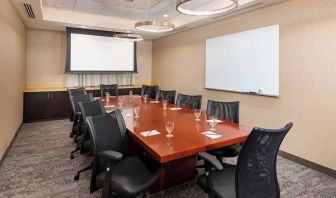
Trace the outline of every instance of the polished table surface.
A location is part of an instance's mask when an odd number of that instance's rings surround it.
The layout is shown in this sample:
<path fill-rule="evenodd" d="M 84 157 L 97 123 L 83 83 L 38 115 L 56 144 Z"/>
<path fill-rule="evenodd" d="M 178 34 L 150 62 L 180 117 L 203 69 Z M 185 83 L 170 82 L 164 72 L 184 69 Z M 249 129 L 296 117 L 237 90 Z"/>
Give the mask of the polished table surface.
<path fill-rule="evenodd" d="M 169 109 L 176 106 L 169 103 L 166 111 L 162 107 L 162 103 L 155 103 L 154 100 L 149 100 L 146 104 L 140 96 L 119 96 L 123 102 L 121 109 L 125 120 L 126 126 L 129 131 L 132 138 L 139 144 L 152 156 L 162 164 L 190 156 L 193 156 L 199 152 L 219 148 L 244 141 L 252 130 L 252 128 L 247 126 L 226 121 L 217 124 L 215 128 L 217 133 L 223 136 L 217 139 L 211 139 L 201 133 L 209 130 L 210 126 L 207 122 L 207 117 L 203 111 L 200 121 L 195 121 L 194 111 L 188 109 L 174 110 Z M 114 108 L 118 108 L 117 97 L 111 97 L 107 102 L 105 97 L 102 100 L 107 110 L 111 110 Z M 173 133 L 174 137 L 170 138 L 166 137 L 165 123 L 167 120 L 175 122 L 175 127 Z M 160 134 L 146 137 L 139 133 L 150 130 L 156 130 L 160 132 Z M 140 107 L 140 118 L 134 118 L 133 111 L 135 106 Z"/>

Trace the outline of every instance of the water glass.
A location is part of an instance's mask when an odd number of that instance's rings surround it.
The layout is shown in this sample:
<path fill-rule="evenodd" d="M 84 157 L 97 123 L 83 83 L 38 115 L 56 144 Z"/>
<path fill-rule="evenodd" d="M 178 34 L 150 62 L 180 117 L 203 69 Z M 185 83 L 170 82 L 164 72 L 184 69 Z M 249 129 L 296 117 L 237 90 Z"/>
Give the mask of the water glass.
<path fill-rule="evenodd" d="M 210 116 L 210 118 L 209 123 L 211 127 L 210 130 L 214 130 L 212 131 L 216 130 L 215 127 L 217 123 L 217 117 L 215 116 Z"/>
<path fill-rule="evenodd" d="M 143 95 L 143 99 L 145 103 L 147 103 L 148 97 L 148 95 Z"/>
<path fill-rule="evenodd" d="M 200 121 L 201 111 L 198 109 L 197 108 L 194 112 L 195 118 L 196 121 Z"/>
<path fill-rule="evenodd" d="M 166 137 L 171 138 L 169 137 L 173 137 L 173 134 L 172 133 L 174 129 L 174 122 L 172 121 L 166 121 L 165 126 L 167 133 Z"/>
<path fill-rule="evenodd" d="M 109 101 L 110 99 L 110 93 L 108 92 L 105 93 L 106 99 L 106 101 Z"/>
<path fill-rule="evenodd" d="M 167 100 L 162 100 L 163 109 L 167 109 L 167 102 L 168 104 Z"/>
<path fill-rule="evenodd" d="M 120 108 L 122 108 L 123 100 L 121 97 L 118 97 L 118 104 Z"/>
<path fill-rule="evenodd" d="M 135 118 L 139 118 L 140 116 L 139 115 L 140 111 L 140 107 L 134 107 L 133 111 L 134 109 L 134 112 Z"/>

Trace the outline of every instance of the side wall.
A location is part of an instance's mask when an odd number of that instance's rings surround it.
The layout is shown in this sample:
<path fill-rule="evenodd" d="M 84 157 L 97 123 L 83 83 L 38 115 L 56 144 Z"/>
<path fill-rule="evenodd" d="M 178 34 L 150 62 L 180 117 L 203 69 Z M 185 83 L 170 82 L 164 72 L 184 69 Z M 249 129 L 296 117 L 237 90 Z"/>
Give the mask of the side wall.
<path fill-rule="evenodd" d="M 233 17 L 197 28 L 153 41 L 153 80 L 159 82 L 161 88 L 167 90 L 175 89 L 179 92 L 187 94 L 203 94 L 203 106 L 204 110 L 208 99 L 223 101 L 241 101 L 240 111 L 241 123 L 251 126 L 256 126 L 268 128 L 280 128 L 290 121 L 294 122 L 294 127 L 290 132 L 283 143 L 281 149 L 292 154 L 335 170 L 336 166 L 335 154 L 336 150 L 336 130 L 335 119 L 336 105 L 335 101 L 336 95 L 335 89 L 336 85 L 336 0 L 292 0 Z M 204 89 L 205 53 L 205 39 L 220 36 L 275 24 L 280 24 L 280 98 L 272 98 L 209 90 Z"/>
<path fill-rule="evenodd" d="M 14 136 L 22 121 L 23 109 L 23 91 L 25 83 L 26 52 L 26 29 L 22 21 L 16 13 L 9 0 L 0 1 L 0 55 L 0 88 L 1 92 L 0 103 L 0 159 L 3 156 Z"/>

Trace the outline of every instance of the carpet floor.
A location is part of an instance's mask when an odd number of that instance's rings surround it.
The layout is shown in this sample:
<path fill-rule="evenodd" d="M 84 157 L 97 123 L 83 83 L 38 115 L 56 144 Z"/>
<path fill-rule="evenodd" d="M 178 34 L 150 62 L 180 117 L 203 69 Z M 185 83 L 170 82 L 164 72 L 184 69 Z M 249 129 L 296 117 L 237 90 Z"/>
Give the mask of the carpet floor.
<path fill-rule="evenodd" d="M 83 173 L 78 181 L 74 181 L 73 177 L 76 171 L 88 165 L 91 159 L 83 155 L 76 154 L 74 160 L 69 160 L 69 155 L 75 146 L 72 139 L 69 138 L 69 132 L 71 128 L 71 123 L 67 120 L 52 121 L 24 124 L 0 169 L 0 198 L 15 197 L 26 198 L 67 197 L 71 198 L 100 197 L 101 191 L 89 194 L 89 186 L 90 170 Z M 300 197 L 307 198 L 313 197 L 322 198 L 336 198 L 336 179 L 281 157 L 278 157 L 277 164 L 277 168 L 279 183 L 281 191 L 281 197 L 296 198 Z M 197 185 L 195 180 L 166 190 L 149 196 L 156 198 L 162 197 L 173 198 L 205 198 L 208 196 Z"/>

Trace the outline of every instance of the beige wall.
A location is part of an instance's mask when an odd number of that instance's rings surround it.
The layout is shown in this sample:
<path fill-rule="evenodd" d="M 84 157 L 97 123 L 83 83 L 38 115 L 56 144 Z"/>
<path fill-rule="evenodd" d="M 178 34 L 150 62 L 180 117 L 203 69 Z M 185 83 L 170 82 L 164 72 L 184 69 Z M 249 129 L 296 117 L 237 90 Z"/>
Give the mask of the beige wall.
<path fill-rule="evenodd" d="M 27 32 L 27 72 L 26 76 L 27 78 L 26 83 L 28 87 L 52 87 L 63 86 L 65 77 L 64 73 L 66 52 L 66 33 L 59 31 L 40 30 L 34 29 L 29 29 Z M 136 82 L 147 82 L 151 81 L 152 55 L 152 41 L 148 40 L 138 42 L 137 46 L 138 66 L 139 73 L 135 76 Z"/>
<path fill-rule="evenodd" d="M 8 147 L 22 121 L 23 109 L 23 90 L 25 82 L 26 46 L 26 31 L 23 23 L 14 10 L 10 2 L 6 0 L 7 1 L 0 1 L 0 68 L 0 88 L 1 92 L 0 103 L 0 159 Z"/>
<path fill-rule="evenodd" d="M 286 2 L 254 11 L 211 24 L 153 41 L 153 58 L 152 79 L 159 82 L 162 89 L 175 89 L 186 94 L 203 94 L 203 109 L 205 109 L 207 100 L 212 99 L 222 101 L 241 101 L 241 122 L 250 126 L 277 128 L 283 126 L 290 121 L 294 121 L 294 127 L 290 132 L 283 143 L 281 149 L 287 152 L 336 170 L 336 99 L 336 0 L 292 0 Z M 273 98 L 238 94 L 219 91 L 204 90 L 205 39 L 265 26 L 280 23 L 280 98 Z"/>

